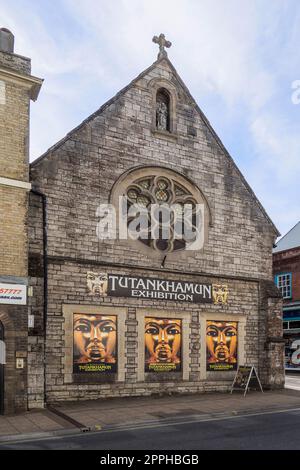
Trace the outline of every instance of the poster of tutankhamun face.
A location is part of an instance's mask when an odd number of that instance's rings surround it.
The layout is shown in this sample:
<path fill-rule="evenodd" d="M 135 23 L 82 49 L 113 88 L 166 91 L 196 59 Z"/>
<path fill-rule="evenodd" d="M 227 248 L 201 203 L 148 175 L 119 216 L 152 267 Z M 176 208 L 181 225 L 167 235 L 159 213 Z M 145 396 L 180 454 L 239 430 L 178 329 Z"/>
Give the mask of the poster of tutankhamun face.
<path fill-rule="evenodd" d="M 162 372 L 181 371 L 181 344 L 182 338 L 181 334 L 182 326 L 182 322 L 178 319 L 145 317 L 145 372 Z"/>
<path fill-rule="evenodd" d="M 114 373 L 117 369 L 117 320 L 116 316 L 111 316 L 96 314 L 74 314 L 73 319 L 73 372 L 87 374 L 92 372 L 103 373 Z"/>
<path fill-rule="evenodd" d="M 206 338 L 207 360 L 207 371 L 226 371 L 237 370 L 237 364 L 238 360 L 237 355 L 237 342 L 238 322 L 216 321 L 207 321 L 206 326 Z"/>

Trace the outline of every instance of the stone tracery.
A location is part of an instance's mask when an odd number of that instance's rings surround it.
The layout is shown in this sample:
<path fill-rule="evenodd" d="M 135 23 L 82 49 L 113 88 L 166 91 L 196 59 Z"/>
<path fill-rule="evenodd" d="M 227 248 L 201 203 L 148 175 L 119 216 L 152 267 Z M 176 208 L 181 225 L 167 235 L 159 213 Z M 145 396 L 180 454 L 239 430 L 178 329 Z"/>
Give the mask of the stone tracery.
<path fill-rule="evenodd" d="M 144 233 L 139 239 L 141 242 L 157 251 L 166 253 L 185 249 L 187 241 L 184 236 L 180 239 L 177 238 L 175 232 L 175 223 L 183 223 L 182 219 L 186 204 L 192 209 L 191 229 L 196 229 L 193 225 L 197 202 L 193 195 L 190 191 L 170 177 L 162 175 L 153 175 L 134 180 L 127 188 L 126 194 L 128 201 L 128 210 L 134 204 L 148 209 L 149 224 L 147 233 Z M 167 239 L 161 236 L 156 239 L 151 238 L 150 218 L 153 214 L 150 207 L 152 203 L 161 206 L 168 207 L 172 206 L 170 230 L 169 236 Z M 161 220 L 156 221 L 161 226 Z M 130 223 L 132 219 L 129 217 L 128 222 Z"/>

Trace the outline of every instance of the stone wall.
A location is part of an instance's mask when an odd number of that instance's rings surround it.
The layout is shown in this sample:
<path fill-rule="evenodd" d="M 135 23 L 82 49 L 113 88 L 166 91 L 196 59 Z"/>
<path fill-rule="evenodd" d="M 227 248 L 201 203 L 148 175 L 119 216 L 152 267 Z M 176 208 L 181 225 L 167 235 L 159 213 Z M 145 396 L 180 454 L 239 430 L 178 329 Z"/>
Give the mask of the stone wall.
<path fill-rule="evenodd" d="M 282 308 L 282 298 L 280 292 L 272 281 L 268 282 L 264 281 L 260 283 L 260 312 L 259 327 L 261 332 L 260 339 L 260 361 L 261 379 L 264 386 L 268 388 L 283 388 L 285 379 L 284 364 L 284 349 L 285 341 L 283 337 Z"/>
<path fill-rule="evenodd" d="M 27 237 L 28 199 L 28 195 L 24 189 L 7 187 L 0 185 L 0 216 L 1 220 L 0 231 L 0 258 L 1 260 L 0 275 L 5 276 L 13 275 L 22 277 L 27 275 L 27 271 L 28 261 L 27 257 L 28 243 Z"/>
<path fill-rule="evenodd" d="M 228 390 L 234 374 L 204 373 L 203 364 L 205 360 L 204 338 L 200 331 L 205 317 L 222 316 L 241 322 L 244 335 L 242 357 L 245 362 L 257 366 L 262 375 L 273 359 L 272 353 L 266 353 L 265 346 L 269 328 L 268 309 L 261 299 L 260 280 L 272 280 L 272 248 L 277 232 L 225 149 L 220 143 L 173 68 L 168 61 L 161 60 L 151 67 L 80 126 L 31 165 L 31 178 L 37 188 L 47 196 L 48 282 L 47 332 L 46 349 L 46 393 L 48 402 L 109 396 L 145 395 L 152 393 L 180 393 L 219 390 Z M 97 218 L 96 211 L 99 203 L 109 203 L 112 188 L 120 176 L 133 168 L 145 166 L 162 166 L 176 171 L 190 179 L 204 194 L 212 214 L 207 243 L 200 252 L 186 252 L 183 256 L 166 260 L 165 267 L 161 268 L 161 261 L 153 257 L 153 253 L 140 250 L 139 244 L 121 243 L 113 240 L 99 241 L 96 235 Z M 89 308 L 121 307 L 126 310 L 125 353 L 125 381 L 109 383 L 75 383 L 65 374 L 66 336 L 73 334 L 69 327 L 65 328 L 64 305 L 85 306 Z M 86 271 L 124 273 L 195 282 L 207 280 L 229 284 L 229 305 L 202 305 L 144 300 L 88 297 L 86 289 Z M 138 332 L 140 309 L 147 308 L 151 311 L 189 312 L 189 377 L 185 380 L 178 376 L 175 380 L 140 380 L 139 365 L 140 338 Z M 173 133 L 158 132 L 153 127 L 153 88 L 161 83 L 172 90 L 173 108 Z M 31 237 L 31 266 L 35 267 L 31 273 L 35 287 L 39 265 L 38 246 L 35 235 L 40 210 L 33 202 L 30 215 Z M 36 317 L 42 317 L 42 304 L 36 310 Z M 265 383 L 270 379 L 267 373 Z"/>
<path fill-rule="evenodd" d="M 15 71 L 24 68 L 30 72 L 30 59 L 20 59 L 12 54 L 8 54 L 0 51 L 0 81 L 3 85 L 0 107 L 0 177 L 25 181 L 29 181 L 28 150 L 29 128 L 29 97 L 28 90 L 11 80 L 1 76 L 1 67 L 12 67 Z M 27 276 L 27 229 L 28 207 L 28 195 L 25 189 L 0 185 L 0 217 L 1 221 L 0 232 L 0 275 Z"/>
<path fill-rule="evenodd" d="M 8 54 L 0 51 L 0 72 L 0 80 L 3 85 L 2 98 L 0 102 L 0 176 L 24 181 L 28 181 L 29 177 L 29 168 L 28 164 L 29 154 L 29 107 L 30 99 L 27 84 L 22 85 L 11 76 L 8 78 L 5 73 L 6 67 L 11 67 L 11 69 L 17 72 L 22 71 L 30 75 L 30 59 L 21 59 L 13 54 Z M 1 67 L 4 67 L 4 73 L 1 72 Z"/>
<path fill-rule="evenodd" d="M 30 73 L 31 69 L 30 59 L 13 54 L 0 51 L 0 221 L 0 283 L 28 285 L 28 192 L 30 187 L 29 182 L 29 107 L 33 84 Z M 28 306 L 6 305 L 0 304 L 0 321 L 4 324 L 6 351 L 6 363 L 4 369 L 4 412 L 9 413 L 27 410 L 27 372 L 28 350 Z M 17 368 L 16 359 L 22 359 L 24 368 Z M 38 79 L 35 79 L 35 99 L 38 93 Z"/>
<path fill-rule="evenodd" d="M 27 284 L 28 250 L 27 224 L 28 216 L 28 189 L 18 186 L 18 182 L 8 186 L 4 181 L 14 179 L 26 183 L 29 179 L 28 151 L 29 133 L 29 103 L 30 99 L 27 86 L 18 82 L 14 78 L 14 72 L 25 74 L 30 74 L 30 60 L 0 51 L 0 173 L 0 278 L 1 282 Z M 4 324 L 6 351 L 6 363 L 4 369 L 4 405 L 5 413 L 23 411 L 27 409 L 27 362 L 28 310 L 27 306 L 0 305 L 0 321 Z M 16 358 L 21 358 L 24 362 L 24 369 L 16 369 Z"/>
<path fill-rule="evenodd" d="M 16 71 L 22 74 L 29 75 L 30 75 L 31 71 L 31 61 L 29 58 L 15 54 L 8 53 L 3 51 L 0 51 L 0 63 L 5 67 Z"/>
<path fill-rule="evenodd" d="M 268 222 L 255 197 L 249 189 L 232 161 L 214 138 L 167 62 L 163 60 L 104 108 L 53 148 L 41 159 L 31 165 L 31 178 L 48 197 L 48 227 L 49 255 L 99 260 L 109 262 L 121 262 L 145 266 L 151 269 L 153 265 L 152 252 L 147 256 L 141 255 L 139 247 L 121 246 L 113 241 L 99 242 L 96 236 L 96 210 L 100 202 L 108 203 L 112 186 L 125 171 L 141 165 L 158 165 L 173 169 L 188 177 L 204 192 L 212 213 L 212 225 L 209 232 L 209 240 L 202 253 L 187 252 L 185 265 L 188 270 L 220 274 L 245 276 L 269 279 L 272 268 L 272 245 L 276 236 L 275 228 Z M 157 77 L 166 79 L 177 91 L 177 134 L 169 136 L 152 131 L 152 113 L 153 109 L 151 81 Z M 169 269 L 182 269 L 182 260 L 166 264 Z M 192 125 L 197 136 L 189 136 L 188 129 Z"/>
<path fill-rule="evenodd" d="M 254 282 L 232 280 L 217 278 L 217 282 L 227 283 L 229 287 L 229 300 L 227 306 L 186 304 L 181 302 L 169 302 L 118 298 L 102 298 L 88 296 L 86 288 L 86 271 L 105 272 L 109 268 L 96 264 L 83 264 L 49 260 L 48 273 L 49 278 L 46 359 L 47 402 L 51 403 L 62 400 L 97 398 L 104 396 L 147 395 L 151 393 L 180 393 L 230 389 L 234 373 L 204 373 L 205 351 L 201 345 L 205 344 L 205 337 L 200 331 L 208 315 L 210 319 L 222 318 L 240 322 L 242 318 L 245 323 L 245 336 L 243 348 L 240 353 L 243 362 L 255 365 L 260 373 L 260 351 L 258 346 L 259 330 L 259 297 L 258 284 Z M 71 353 L 66 348 L 66 340 L 72 338 L 73 330 L 70 326 L 65 327 L 64 306 L 73 306 L 76 313 L 76 306 L 86 307 L 87 312 L 93 306 L 99 313 L 108 307 L 117 309 L 122 308 L 126 311 L 125 350 L 125 378 L 121 382 L 105 383 L 83 383 L 69 378 L 65 373 L 64 360 Z M 150 314 L 163 316 L 162 312 L 174 312 L 178 315 L 188 312 L 190 333 L 188 346 L 190 362 L 188 379 L 183 380 L 180 374 L 172 380 L 162 376 L 160 381 L 140 380 L 138 359 L 139 355 L 139 342 L 144 340 L 144 336 L 138 335 L 138 323 L 141 309 L 148 310 Z M 117 270 L 113 268 L 108 272 L 134 275 L 149 276 L 149 272 L 144 270 Z M 195 282 L 208 282 L 208 278 L 190 275 L 184 276 L 184 280 Z M 169 273 L 159 273 L 160 278 L 183 280 L 182 276 Z M 34 396 L 32 396 L 32 406 L 34 406 Z"/>
<path fill-rule="evenodd" d="M 6 346 L 6 363 L 4 369 L 5 376 L 4 389 L 4 410 L 6 414 L 23 411 L 27 409 L 27 327 L 28 323 L 27 316 L 27 307 L 20 306 L 0 305 L 0 320 L 4 326 L 4 338 Z M 16 369 L 16 357 L 24 358 L 24 369 Z"/>

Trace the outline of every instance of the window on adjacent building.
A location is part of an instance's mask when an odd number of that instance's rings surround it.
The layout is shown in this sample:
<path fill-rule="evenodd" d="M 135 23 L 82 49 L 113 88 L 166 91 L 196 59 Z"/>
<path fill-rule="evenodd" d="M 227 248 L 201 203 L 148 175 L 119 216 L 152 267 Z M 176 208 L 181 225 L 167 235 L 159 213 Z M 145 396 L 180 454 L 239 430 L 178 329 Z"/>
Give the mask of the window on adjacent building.
<path fill-rule="evenodd" d="M 275 280 L 277 286 L 281 292 L 284 299 L 291 298 L 292 296 L 292 274 L 290 273 L 283 273 L 285 274 L 280 274 L 276 275 Z"/>

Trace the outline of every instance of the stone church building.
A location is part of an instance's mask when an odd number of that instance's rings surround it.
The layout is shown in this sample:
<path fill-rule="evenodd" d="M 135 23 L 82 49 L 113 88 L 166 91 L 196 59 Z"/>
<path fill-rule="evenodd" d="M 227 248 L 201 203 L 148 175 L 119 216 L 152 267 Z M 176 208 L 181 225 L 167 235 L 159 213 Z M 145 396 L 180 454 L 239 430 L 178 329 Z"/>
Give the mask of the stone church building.
<path fill-rule="evenodd" d="M 27 192 L 28 208 L 25 224 L 28 229 L 28 242 L 25 249 L 28 260 L 28 271 L 24 276 L 28 282 L 27 314 L 29 321 L 28 326 L 22 322 L 24 334 L 22 379 L 16 375 L 16 346 L 7 340 L 3 392 L 6 410 L 40 407 L 60 401 L 161 394 L 200 393 L 210 391 L 229 392 L 238 365 L 254 365 L 265 388 L 282 387 L 284 383 L 281 299 L 272 277 L 272 248 L 279 233 L 167 56 L 166 47 L 172 45 L 161 35 L 152 39 L 160 46 L 157 60 L 98 110 L 30 165 L 30 188 Z M 129 210 L 137 206 L 151 217 L 151 205 L 161 207 L 175 204 L 173 215 L 183 214 L 186 204 L 192 208 L 191 225 L 195 225 L 197 207 L 201 208 L 201 243 L 197 245 L 176 237 L 173 224 L 167 238 L 160 234 L 155 238 L 148 227 L 133 240 L 121 236 L 121 224 L 126 229 L 134 218 Z M 0 320 L 4 329 L 19 330 L 18 318 L 0 303 Z M 18 390 L 22 389 L 23 402 L 18 404 L 12 394 L 12 381 Z M 105 237 L 100 230 L 105 220 L 112 221 Z M 0 57 L 15 57 L 14 51 L 5 51 Z M 125 209 L 120 205 L 119 200 L 126 200 Z M 162 228 L 161 217 L 157 225 Z"/>

